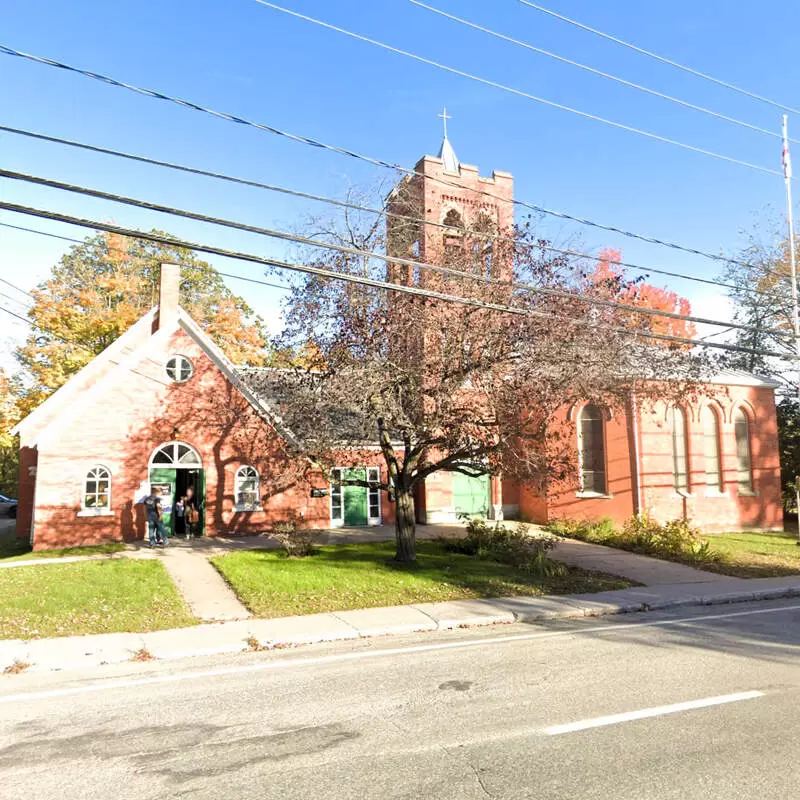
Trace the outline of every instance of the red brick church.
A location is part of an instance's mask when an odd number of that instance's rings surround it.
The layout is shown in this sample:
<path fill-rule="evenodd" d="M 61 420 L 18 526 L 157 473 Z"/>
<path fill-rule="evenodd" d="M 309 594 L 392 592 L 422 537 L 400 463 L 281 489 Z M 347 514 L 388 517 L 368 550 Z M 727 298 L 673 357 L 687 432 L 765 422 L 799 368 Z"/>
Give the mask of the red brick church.
<path fill-rule="evenodd" d="M 35 549 L 144 538 L 146 525 L 141 499 L 155 486 L 161 487 L 168 513 L 173 499 L 191 485 L 201 501 L 203 534 L 257 533 L 291 514 L 316 527 L 393 524 L 395 512 L 387 494 L 379 489 L 337 485 L 292 455 L 290 439 L 256 369 L 234 366 L 179 305 L 179 268 L 162 265 L 159 304 L 17 426 L 21 448 L 17 536 L 31 541 Z M 777 384 L 760 376 L 728 371 L 709 382 L 706 400 L 683 407 L 657 403 L 644 405 L 633 395 L 622 411 L 576 401 L 553 422 L 574 429 L 579 485 L 542 495 L 528 487 L 490 477 L 474 478 L 443 472 L 430 476 L 417 498 L 417 519 L 423 523 L 452 522 L 462 513 L 545 522 L 557 516 L 622 519 L 644 510 L 663 520 L 687 516 L 706 531 L 783 526 L 774 389 Z M 447 245 L 447 226 L 461 225 L 475 229 L 488 222 L 495 231 L 512 229 L 513 177 L 503 171 L 483 178 L 476 167 L 460 163 L 446 136 L 438 157 L 422 157 L 402 196 L 413 198 L 412 215 L 430 221 L 413 244 L 413 253 L 425 262 Z M 351 450 L 340 471 L 354 470 L 369 482 L 386 478 L 378 450 L 366 449 L 354 458 Z M 419 282 L 423 276 L 406 275 L 406 280 Z"/>

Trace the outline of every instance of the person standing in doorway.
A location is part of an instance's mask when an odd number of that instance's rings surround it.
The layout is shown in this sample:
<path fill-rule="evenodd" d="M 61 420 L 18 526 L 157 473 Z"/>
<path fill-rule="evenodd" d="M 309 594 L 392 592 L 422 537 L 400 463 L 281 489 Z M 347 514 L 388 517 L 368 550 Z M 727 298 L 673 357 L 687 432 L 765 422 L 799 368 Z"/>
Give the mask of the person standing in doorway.
<path fill-rule="evenodd" d="M 176 535 L 181 535 L 186 534 L 185 514 L 184 497 L 179 497 L 175 506 L 176 517 L 175 522 L 176 526 L 175 531 Z"/>
<path fill-rule="evenodd" d="M 163 515 L 161 503 L 161 491 L 158 487 L 154 487 L 149 495 L 144 499 L 148 526 L 149 546 L 153 547 L 157 545 L 162 546 L 166 545 L 166 535 L 163 523 Z"/>
<path fill-rule="evenodd" d="M 199 507 L 195 496 L 193 487 L 188 487 L 184 496 L 180 501 L 183 505 L 184 520 L 187 539 L 193 538 L 196 535 L 199 524 Z"/>

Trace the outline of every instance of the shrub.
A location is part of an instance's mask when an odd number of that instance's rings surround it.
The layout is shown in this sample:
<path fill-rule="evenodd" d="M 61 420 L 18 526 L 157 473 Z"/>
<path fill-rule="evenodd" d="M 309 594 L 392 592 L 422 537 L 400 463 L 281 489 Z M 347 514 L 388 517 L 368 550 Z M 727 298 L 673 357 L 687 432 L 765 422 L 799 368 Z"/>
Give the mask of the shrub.
<path fill-rule="evenodd" d="M 548 558 L 547 553 L 558 543 L 554 536 L 531 536 L 522 525 L 511 527 L 498 523 L 480 519 L 472 519 L 467 523 L 467 536 L 460 539 L 442 539 L 448 551 L 461 553 L 483 559 L 506 563 L 540 576 L 556 576 L 564 574 L 565 569 L 563 565 Z"/>
<path fill-rule="evenodd" d="M 270 530 L 270 535 L 278 541 L 288 556 L 293 557 L 304 557 L 312 554 L 316 540 L 320 537 L 323 531 L 306 527 L 293 516 L 286 520 L 275 523 Z"/>
<path fill-rule="evenodd" d="M 619 531 L 610 519 L 604 519 L 596 523 L 566 519 L 556 520 L 547 527 L 553 534 L 612 546 L 632 551 L 681 561 L 698 562 L 717 562 L 722 556 L 713 550 L 708 542 L 701 537 L 698 529 L 685 519 L 672 520 L 661 524 L 646 513 L 631 516 Z"/>

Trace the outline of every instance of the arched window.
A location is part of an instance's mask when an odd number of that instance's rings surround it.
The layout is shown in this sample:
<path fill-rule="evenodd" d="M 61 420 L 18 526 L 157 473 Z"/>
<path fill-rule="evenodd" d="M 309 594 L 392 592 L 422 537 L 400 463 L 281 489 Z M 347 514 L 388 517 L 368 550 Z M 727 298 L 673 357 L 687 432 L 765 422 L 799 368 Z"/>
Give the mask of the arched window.
<path fill-rule="evenodd" d="M 189 445 L 181 442 L 171 442 L 159 447 L 153 454 L 150 461 L 150 466 L 166 466 L 170 465 L 179 466 L 201 466 L 201 460 L 196 450 Z"/>
<path fill-rule="evenodd" d="M 166 360 L 165 369 L 167 376 L 171 381 L 180 383 L 188 381 L 191 377 L 193 373 L 193 366 L 191 361 L 186 357 L 182 355 L 172 355 Z"/>
<path fill-rule="evenodd" d="M 472 227 L 475 234 L 473 249 L 475 258 L 473 266 L 473 271 L 488 278 L 494 277 L 493 270 L 493 238 L 496 232 L 496 226 L 493 220 L 487 212 L 482 210 L 478 214 L 476 221 Z"/>
<path fill-rule="evenodd" d="M 443 222 L 446 227 L 444 231 L 443 240 L 445 262 L 450 264 L 458 262 L 460 258 L 463 258 L 463 231 L 464 225 L 462 217 L 460 213 L 454 209 L 450 209 L 445 216 Z"/>
<path fill-rule="evenodd" d="M 84 481 L 82 501 L 82 510 L 100 513 L 110 511 L 111 473 L 106 467 L 97 464 L 87 472 Z"/>
<path fill-rule="evenodd" d="M 719 418 L 718 414 L 712 407 L 707 405 L 702 408 L 701 416 L 704 440 L 704 457 L 706 485 L 709 490 L 723 491 L 723 485 L 721 468 Z"/>
<path fill-rule="evenodd" d="M 688 493 L 689 489 L 687 429 L 685 412 L 677 406 L 673 406 L 670 411 L 672 435 L 673 469 L 673 484 L 676 491 Z"/>
<path fill-rule="evenodd" d="M 739 491 L 746 493 L 753 491 L 753 483 L 751 457 L 750 424 L 749 417 L 743 409 L 740 407 L 735 410 L 733 419 L 734 423 L 737 460 L 737 478 Z"/>
<path fill-rule="evenodd" d="M 443 222 L 444 225 L 452 228 L 461 229 L 464 227 L 462 216 L 456 209 L 450 209 L 445 216 Z M 454 233 L 460 233 L 460 229 L 459 231 L 454 231 Z"/>
<path fill-rule="evenodd" d="M 235 490 L 236 506 L 237 510 L 255 510 L 259 508 L 260 504 L 260 479 L 257 471 L 253 466 L 246 465 L 241 467 L 236 471 L 235 484 Z"/>
<path fill-rule="evenodd" d="M 580 410 L 578 427 L 581 492 L 588 493 L 606 494 L 607 489 L 606 480 L 604 429 L 604 411 L 599 405 L 588 404 Z"/>

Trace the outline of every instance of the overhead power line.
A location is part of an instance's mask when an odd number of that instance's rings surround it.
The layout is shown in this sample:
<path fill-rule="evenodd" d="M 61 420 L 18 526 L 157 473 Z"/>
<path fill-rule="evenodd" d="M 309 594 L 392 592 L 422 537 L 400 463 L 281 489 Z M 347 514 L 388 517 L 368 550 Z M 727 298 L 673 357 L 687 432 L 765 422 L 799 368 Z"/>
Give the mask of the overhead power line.
<path fill-rule="evenodd" d="M 0 297 L 6 298 L 8 300 L 17 304 L 26 309 L 29 308 L 24 301 L 5 293 L 0 292 Z"/>
<path fill-rule="evenodd" d="M 106 232 L 233 259 L 355 284 L 378 288 L 398 293 L 430 298 L 520 316 L 534 316 L 599 330 L 607 330 L 631 336 L 692 346 L 755 354 L 792 360 L 797 357 L 776 351 L 758 350 L 733 344 L 702 342 L 683 337 L 610 325 L 561 315 L 557 316 L 536 310 L 518 308 L 415 287 L 396 284 L 361 276 L 337 272 L 308 264 L 291 263 L 249 253 L 186 240 L 151 232 L 146 232 L 124 227 L 101 221 L 71 216 L 59 212 L 0 201 L 0 209 Z"/>
<path fill-rule="evenodd" d="M 184 165 L 85 143 L 11 127 L 0 125 L 0 131 L 35 139 L 174 170 L 283 194 L 339 207 L 401 220 L 407 222 L 444 229 L 451 227 L 444 223 L 350 202 L 222 173 Z M 643 265 L 620 260 L 613 263 L 621 267 L 755 294 L 773 296 L 774 292 L 753 287 L 741 287 L 714 279 L 700 277 L 649 265 Z M 541 249 L 559 254 L 584 258 L 598 262 L 606 261 L 605 257 L 571 249 L 565 249 L 542 244 Z M 24 230 L 78 243 L 83 243 L 76 239 L 0 223 L 6 227 Z M 493 238 L 498 241 L 517 242 L 514 237 L 499 235 Z M 729 263 L 737 263 L 743 266 L 755 266 L 731 259 Z M 428 176 L 428 180 L 434 180 L 450 185 L 454 184 Z M 477 233 L 466 228 L 464 233 Z"/>
<path fill-rule="evenodd" d="M 683 71 L 748 97 L 788 112 L 798 114 L 800 111 L 792 107 L 742 88 L 731 83 L 715 77 L 648 50 L 553 11 L 528 0 L 519 0 L 522 4 L 579 28 Z"/>
<path fill-rule="evenodd" d="M 27 227 L 14 225 L 7 223 L 0 222 L 1 227 L 12 229 L 24 232 L 32 233 L 52 238 L 79 244 L 84 244 L 83 240 L 73 238 L 55 234 L 36 229 L 32 229 Z"/>
<path fill-rule="evenodd" d="M 765 173 L 780 176 L 782 172 L 702 148 L 632 126 L 577 109 L 459 69 L 352 31 L 286 8 L 265 0 L 254 0 L 254 2 L 277 11 L 370 44 L 439 69 L 500 90 L 619 129 L 698 153 Z"/>
<path fill-rule="evenodd" d="M 4 278 L 0 277 L 0 282 L 1 282 L 9 286 L 25 295 L 32 298 L 33 296 L 31 293 L 17 286 L 11 282 Z"/>
<path fill-rule="evenodd" d="M 417 269 L 423 269 L 484 284 L 492 284 L 527 291 L 532 293 L 572 300 L 598 307 L 612 308 L 648 316 L 656 316 L 701 324 L 729 327 L 750 331 L 756 330 L 745 325 L 634 305 L 621 302 L 579 295 L 568 291 L 479 275 L 445 266 L 423 262 L 415 259 L 397 257 L 360 248 L 324 241 L 282 231 L 260 227 L 116 194 L 13 171 L 0 169 L 0 177 L 48 187 L 157 212 L 305 245 L 383 261 L 388 264 L 395 264 Z M 776 336 L 793 337 L 791 333 L 773 329 L 766 331 Z"/>
<path fill-rule="evenodd" d="M 134 86 L 112 78 L 47 59 L 26 54 L 1 45 L 0 52 L 29 59 L 36 62 L 72 72 L 147 96 L 169 102 L 231 122 L 247 126 L 303 144 L 412 176 L 424 177 L 440 185 L 458 188 L 463 188 L 459 183 L 439 177 L 426 176 L 419 172 L 385 160 L 369 156 L 338 146 L 328 144 L 316 139 L 287 132 L 277 128 L 196 104 L 190 101 L 172 97 L 159 92 Z M 551 209 L 521 200 L 501 197 L 489 191 L 475 189 L 474 193 L 501 203 L 508 202 L 515 206 L 601 230 L 621 235 L 633 239 L 704 257 L 721 263 L 738 264 L 749 268 L 751 264 L 651 236 L 631 231 Z M 0 130 L 15 131 L 1 126 Z M 36 134 L 28 134 L 41 138 L 47 138 Z"/>
<path fill-rule="evenodd" d="M 432 6 L 418 0 L 408 0 L 414 5 L 475 30 L 483 32 L 491 36 L 543 55 L 598 76 L 693 110 L 741 127 L 778 139 L 782 138 L 779 132 L 770 130 L 692 103 L 603 71 L 545 49 L 520 40 Z M 793 143 L 800 144 L 800 140 L 789 139 Z"/>

